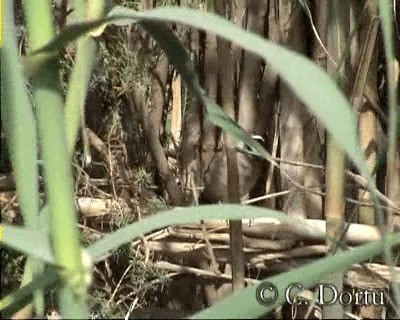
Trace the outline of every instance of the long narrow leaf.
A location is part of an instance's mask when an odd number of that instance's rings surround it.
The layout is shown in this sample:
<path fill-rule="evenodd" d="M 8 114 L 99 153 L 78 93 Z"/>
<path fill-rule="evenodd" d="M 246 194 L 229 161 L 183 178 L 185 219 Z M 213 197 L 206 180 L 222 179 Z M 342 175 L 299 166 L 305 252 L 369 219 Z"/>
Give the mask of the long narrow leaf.
<path fill-rule="evenodd" d="M 117 7 L 109 15 L 122 16 L 128 18 L 158 21 L 179 22 L 216 34 L 240 45 L 245 49 L 261 57 L 275 69 L 284 80 L 311 111 L 314 115 L 318 117 L 335 140 L 347 153 L 352 160 L 363 173 L 367 174 L 363 155 L 358 143 L 356 131 L 356 118 L 347 100 L 337 87 L 335 83 L 326 73 L 307 58 L 266 40 L 257 35 L 244 30 L 216 15 L 184 8 L 161 8 L 139 14 L 125 8 Z"/>
<path fill-rule="evenodd" d="M 12 14 L 10 11 L 10 6 L 5 3 L 3 15 L 4 16 L 3 31 L 4 40 L 1 52 L 2 65 L 1 76 L 1 118 L 5 130 L 15 178 L 17 190 L 18 200 L 25 223 L 30 226 L 36 226 L 39 222 L 38 212 L 39 208 L 38 179 L 37 160 L 37 144 L 35 124 L 32 107 L 29 100 L 21 65 L 18 59 L 18 55 Z"/>
<path fill-rule="evenodd" d="M 121 228 L 113 233 L 105 235 L 104 237 L 88 247 L 88 253 L 94 261 L 98 261 L 105 257 L 109 252 L 130 241 L 144 234 L 159 228 L 174 225 L 199 222 L 201 220 L 254 218 L 259 217 L 267 217 L 274 218 L 291 226 L 292 228 L 306 232 L 316 233 L 305 221 L 294 217 L 290 217 L 281 212 L 268 209 L 244 205 L 203 205 L 194 207 L 179 207 L 164 211 L 154 215 L 145 218 L 138 222 Z M 46 233 L 23 227 L 5 225 L 2 243 L 12 248 L 38 258 L 50 264 L 54 264 L 55 262 L 51 249 L 51 245 Z M 30 242 L 26 241 L 26 235 L 29 236 Z"/>
<path fill-rule="evenodd" d="M 43 161 L 46 197 L 49 215 L 49 227 L 52 250 L 57 263 L 63 268 L 62 275 L 65 284 L 58 293 L 58 300 L 62 316 L 68 318 L 78 317 L 83 318 L 87 316 L 88 312 L 86 304 L 83 300 L 86 294 L 86 284 L 84 280 L 85 271 L 82 262 L 81 248 L 79 240 L 79 234 L 76 224 L 76 209 L 73 202 L 73 182 L 69 156 L 66 145 L 63 103 L 57 59 L 41 69 L 31 80 L 36 108 L 36 113 L 41 146 L 41 154 Z M 30 51 L 38 49 L 55 37 L 51 4 L 51 0 L 36 0 L 35 2 L 29 1 L 24 2 L 24 10 L 28 35 L 28 43 Z"/>
<path fill-rule="evenodd" d="M 118 25 L 122 25 L 134 22 L 178 22 L 213 33 L 238 44 L 247 50 L 259 56 L 271 65 L 304 103 L 320 120 L 335 140 L 364 175 L 368 178 L 368 172 L 364 162 L 364 157 L 358 144 L 356 129 L 356 118 L 347 100 L 337 87 L 334 81 L 320 68 L 306 58 L 285 48 L 266 40 L 258 35 L 251 33 L 240 28 L 220 17 L 211 13 L 185 8 L 161 8 L 139 13 L 129 9 L 116 6 L 110 13 L 108 18 L 101 21 L 105 23 L 114 23 Z M 83 27 L 74 29 L 76 37 L 89 29 Z M 52 48 L 54 43 L 58 45 L 65 44 L 57 38 L 47 45 Z M 189 67 L 186 60 L 184 67 Z"/>
<path fill-rule="evenodd" d="M 197 222 L 201 220 L 224 219 L 235 219 L 263 217 L 270 217 L 286 223 L 296 228 L 310 230 L 311 227 L 303 220 L 285 215 L 284 213 L 268 209 L 243 205 L 205 205 L 193 207 L 179 207 L 159 213 L 143 219 L 133 224 L 123 227 L 116 231 L 104 237 L 88 247 L 88 252 L 94 261 L 97 261 L 109 252 L 145 233 L 156 229 L 172 225 L 176 225 Z"/>
<path fill-rule="evenodd" d="M 387 157 L 387 188 L 389 198 L 393 200 L 398 196 L 398 179 L 394 178 L 398 173 L 398 168 L 396 162 L 396 154 L 400 147 L 397 142 L 398 140 L 398 124 L 399 114 L 397 104 L 396 82 L 395 75 L 395 61 L 393 39 L 393 27 L 392 12 L 395 12 L 389 1 L 379 0 L 379 8 L 382 25 L 385 50 L 385 56 L 387 64 L 387 75 L 388 81 L 387 88 L 387 92 L 389 108 L 389 120 L 388 141 L 389 143 Z M 397 315 L 400 317 L 400 290 L 399 286 L 393 285 L 394 298 L 399 311 Z M 386 263 L 393 269 L 393 264 L 388 248 L 385 248 L 385 253 Z M 393 213 L 390 210 L 388 214 L 389 228 L 391 228 L 392 218 Z M 379 223 L 383 225 L 383 216 L 381 214 Z M 392 271 L 392 275 L 394 278 L 394 271 Z M 397 60 L 397 68 L 399 62 Z"/>
<path fill-rule="evenodd" d="M 26 305 L 29 304 L 32 299 L 33 293 L 37 290 L 55 288 L 57 284 L 61 283 L 56 273 L 52 269 L 45 274 L 42 274 L 34 278 L 32 282 L 24 286 L 15 292 L 3 298 L 0 302 L 0 308 L 1 314 L 4 319 L 10 318 L 14 313 L 22 308 Z"/>
<path fill-rule="evenodd" d="M 221 319 L 221 314 L 224 319 L 257 318 L 269 312 L 286 301 L 285 290 L 294 283 L 300 283 L 305 289 L 317 284 L 324 275 L 334 272 L 345 270 L 353 264 L 370 259 L 381 253 L 383 249 L 383 243 L 380 241 L 361 246 L 353 250 L 349 250 L 331 257 L 327 257 L 316 262 L 270 278 L 264 279 L 264 282 L 270 282 L 276 287 L 277 299 L 273 305 L 266 306 L 258 302 L 256 298 L 258 285 L 254 285 L 235 293 L 229 297 L 209 308 L 196 314 L 192 319 Z M 400 244 L 400 234 L 391 234 L 387 239 L 392 246 Z"/>
<path fill-rule="evenodd" d="M 42 231 L 38 231 L 37 229 L 33 229 L 29 227 L 24 227 L 7 225 L 3 225 L 3 239 L 1 239 L 2 243 L 3 244 L 13 249 L 28 255 L 39 260 L 47 263 L 54 264 L 55 262 L 54 257 L 52 253 L 51 246 L 49 239 L 49 233 Z"/>

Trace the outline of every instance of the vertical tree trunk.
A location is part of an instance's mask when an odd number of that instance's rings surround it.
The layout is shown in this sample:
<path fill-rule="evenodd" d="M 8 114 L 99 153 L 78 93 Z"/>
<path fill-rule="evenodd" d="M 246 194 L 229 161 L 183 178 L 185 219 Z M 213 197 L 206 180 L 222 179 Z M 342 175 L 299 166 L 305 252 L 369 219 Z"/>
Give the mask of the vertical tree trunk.
<path fill-rule="evenodd" d="M 279 139 L 278 126 L 277 102 L 278 96 L 278 84 L 279 82 L 277 73 L 267 64 L 264 67 L 259 94 L 258 107 L 258 120 L 259 124 L 256 124 L 256 132 L 262 132 L 261 128 L 266 127 L 266 131 L 264 133 L 266 136 L 266 145 L 272 156 L 277 157 Z M 264 31 L 265 37 L 276 43 L 280 43 L 280 35 L 277 12 L 277 1 L 269 0 L 267 6 L 267 12 L 265 18 L 265 23 L 266 27 Z M 277 178 L 278 174 L 274 165 L 268 162 L 265 180 L 265 193 L 268 194 L 277 191 Z M 265 206 L 271 208 L 276 208 L 276 198 L 272 198 L 264 201 Z"/>
<path fill-rule="evenodd" d="M 258 88 L 260 84 L 261 68 L 261 59 L 251 53 L 245 52 L 243 55 L 243 69 L 241 73 L 239 92 L 239 107 L 238 124 L 243 127 L 243 129 L 252 134 L 265 135 L 265 120 L 261 122 L 257 121 L 260 113 L 258 109 L 264 107 L 256 103 Z M 267 6 L 267 2 L 262 0 L 246 0 L 247 16 L 247 30 L 262 35 L 264 27 L 264 18 Z"/>
<path fill-rule="evenodd" d="M 345 156 L 342 150 L 330 136 L 328 136 L 327 144 L 326 183 L 325 217 L 326 219 L 326 242 L 329 248 L 329 255 L 335 254 L 339 250 L 338 245 L 340 241 L 344 220 L 344 197 L 345 181 L 344 177 L 345 169 Z M 327 48 L 332 58 L 336 63 L 330 60 L 328 62 L 328 71 L 338 82 L 343 91 L 348 92 L 344 78 L 347 73 L 348 67 L 347 59 L 338 69 L 338 62 L 344 58 L 347 41 L 347 36 L 349 33 L 349 3 L 344 4 L 339 0 L 331 0 L 329 4 L 328 37 Z M 324 306 L 323 311 L 324 318 L 337 318 L 341 319 L 343 316 L 343 308 L 338 302 L 332 305 Z M 336 287 L 339 292 L 343 290 L 343 272 L 335 272 L 328 275 L 324 280 Z"/>
<path fill-rule="evenodd" d="M 312 37 L 312 49 L 311 51 L 312 57 L 316 64 L 325 70 L 327 67 L 327 60 L 328 58 L 326 49 L 327 43 L 328 0 L 317 0 L 313 2 L 312 10 L 313 14 L 312 18 L 315 29 L 313 33 L 310 29 Z M 312 164 L 321 165 L 323 164 L 322 153 L 324 152 L 325 136 L 325 131 L 323 127 L 316 118 L 313 117 L 312 125 L 306 126 L 305 131 L 305 136 L 309 137 L 310 145 L 309 149 L 305 155 L 305 161 Z M 323 218 L 323 203 L 321 196 L 308 192 L 305 195 L 305 201 L 307 216 L 308 218 L 319 219 Z M 315 191 L 322 193 L 323 177 L 322 171 L 310 168 L 304 168 L 305 173 L 304 184 L 307 188 L 311 188 Z"/>
<path fill-rule="evenodd" d="M 217 102 L 218 82 L 218 64 L 219 66 L 217 43 L 216 35 L 207 33 L 204 40 L 204 59 L 203 72 L 204 86 L 208 96 L 213 101 Z M 212 158 L 215 153 L 216 146 L 218 142 L 217 139 L 217 127 L 210 122 L 206 117 L 202 117 L 201 151 L 201 177 L 203 177 L 204 173 L 208 167 Z"/>
<path fill-rule="evenodd" d="M 221 102 L 225 112 L 235 121 L 234 88 L 234 61 L 230 45 L 226 40 L 219 39 L 218 44 L 219 66 L 221 97 Z M 242 226 L 241 220 L 238 221 L 230 220 L 230 244 L 231 254 L 232 276 L 232 286 L 233 290 L 244 288 L 244 256 L 243 249 Z M 225 149 L 226 155 L 227 179 L 226 183 L 227 187 L 228 201 L 238 203 L 240 202 L 238 162 L 233 140 L 228 135 L 224 134 Z M 216 3 L 216 11 L 221 15 L 225 15 L 225 9 L 220 0 L 219 4 Z"/>
<path fill-rule="evenodd" d="M 183 205 L 184 200 L 183 195 L 177 184 L 174 176 L 169 168 L 167 159 L 164 152 L 163 147 L 160 141 L 160 129 L 162 125 L 162 117 L 165 104 L 165 90 L 167 79 L 169 62 L 166 56 L 162 56 L 157 63 L 155 74 L 153 77 L 151 87 L 151 95 L 148 116 L 148 122 L 147 126 L 146 137 L 148 140 L 150 151 L 158 172 L 166 189 L 171 202 L 174 205 Z M 145 114 L 147 106 L 143 106 Z"/>
<path fill-rule="evenodd" d="M 356 54 L 358 57 L 356 65 L 359 70 L 365 70 L 366 78 L 365 87 L 370 88 L 370 93 L 374 98 L 377 97 L 376 87 L 377 77 L 377 51 L 375 45 L 371 53 L 364 49 L 368 49 L 368 44 L 375 42 L 377 34 L 372 35 L 369 31 L 371 31 L 373 20 L 378 14 L 376 1 L 367 0 L 362 3 L 358 3 L 359 11 L 365 6 L 365 10 L 363 10 L 363 14 L 355 17 L 356 21 L 360 23 L 361 28 L 359 28 L 358 41 L 359 45 Z M 377 156 L 377 123 L 375 113 L 372 111 L 371 104 L 368 100 L 360 96 L 355 98 L 360 99 L 355 107 L 359 115 L 359 128 L 360 142 L 361 146 L 364 151 L 368 167 L 371 174 L 375 168 Z M 373 207 L 360 206 L 358 213 L 359 223 L 375 225 L 375 211 Z M 359 190 L 358 201 L 371 201 L 371 194 L 363 190 Z M 364 57 L 365 54 L 370 55 L 370 57 Z M 374 39 L 369 38 L 374 36 Z M 366 61 L 367 59 L 371 62 Z M 360 76 L 362 75 L 360 71 Z"/>
<path fill-rule="evenodd" d="M 287 85 L 281 82 L 280 91 L 281 115 L 279 120 L 280 124 L 280 157 L 288 161 L 305 162 L 306 147 L 305 142 L 310 138 L 305 135 L 305 126 L 310 123 L 311 117 L 304 107 Z M 287 47 L 300 53 L 305 54 L 307 49 L 306 27 L 307 23 L 301 7 L 296 5 L 292 0 L 279 0 L 279 19 L 281 38 L 283 44 Z M 294 186 L 287 176 L 281 173 L 281 186 L 282 190 L 291 190 L 290 194 L 284 200 L 283 208 L 289 215 L 306 218 L 306 207 L 304 190 L 301 190 Z M 281 168 L 293 179 L 298 183 L 303 184 L 305 173 L 304 167 L 300 166 L 294 166 L 282 163 Z M 307 147 L 313 144 L 309 141 L 307 141 Z"/>
<path fill-rule="evenodd" d="M 201 107 L 197 101 L 191 97 L 186 103 L 182 127 L 182 138 L 178 158 L 180 170 L 183 175 L 185 185 L 191 180 L 194 185 L 201 188 L 203 185 L 200 161 L 201 157 L 201 145 L 202 123 L 203 116 Z M 198 30 L 188 29 L 189 49 L 191 52 L 193 61 L 200 73 L 201 69 L 199 66 L 200 38 Z M 181 6 L 189 6 L 189 1 L 187 0 L 181 0 Z M 200 78 L 203 74 L 199 74 Z"/>

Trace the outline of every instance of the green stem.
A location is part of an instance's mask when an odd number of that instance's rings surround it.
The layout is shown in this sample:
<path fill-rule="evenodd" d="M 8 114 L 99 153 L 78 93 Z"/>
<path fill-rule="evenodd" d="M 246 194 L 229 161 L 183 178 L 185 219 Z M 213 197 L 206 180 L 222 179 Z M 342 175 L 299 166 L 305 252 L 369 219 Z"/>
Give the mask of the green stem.
<path fill-rule="evenodd" d="M 38 126 L 44 170 L 46 192 L 49 210 L 50 234 L 52 244 L 57 265 L 61 267 L 60 274 L 66 285 L 60 290 L 60 304 L 62 316 L 67 318 L 76 317 L 87 317 L 88 313 L 84 300 L 85 287 L 84 278 L 85 271 L 82 262 L 78 230 L 76 226 L 77 221 L 75 208 L 73 200 L 73 187 L 72 172 L 67 149 L 63 111 L 63 104 L 56 59 L 43 68 L 32 80 Z M 29 46 L 31 51 L 39 48 L 51 40 L 55 35 L 54 28 L 52 23 L 51 0 L 24 1 L 24 8 L 27 21 Z"/>

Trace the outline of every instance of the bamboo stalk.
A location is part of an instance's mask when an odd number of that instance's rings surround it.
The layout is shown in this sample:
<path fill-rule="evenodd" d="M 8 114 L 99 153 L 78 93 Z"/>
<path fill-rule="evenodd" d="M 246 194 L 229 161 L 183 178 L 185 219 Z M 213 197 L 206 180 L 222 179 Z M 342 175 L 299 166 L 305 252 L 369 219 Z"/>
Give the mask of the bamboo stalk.
<path fill-rule="evenodd" d="M 234 93 L 234 58 L 229 43 L 220 39 L 218 43 L 220 72 L 220 83 L 222 95 L 222 104 L 225 112 L 234 120 L 235 118 Z M 231 261 L 232 265 L 232 282 L 233 290 L 244 288 L 244 259 L 243 250 L 242 227 L 241 221 L 230 220 L 230 228 Z M 225 149 L 227 162 L 227 187 L 228 201 L 233 202 L 240 203 L 239 182 L 238 164 L 233 140 L 228 135 L 224 134 Z M 225 15 L 225 10 L 221 2 L 216 4 L 216 10 L 220 15 Z"/>
<path fill-rule="evenodd" d="M 345 157 L 343 152 L 339 146 L 328 135 L 327 144 L 327 152 L 326 175 L 327 192 L 325 205 L 326 229 L 326 242 L 329 248 L 329 254 L 335 254 L 341 235 L 344 223 L 344 197 L 345 175 Z M 349 3 L 345 4 L 338 0 L 331 0 L 328 5 L 329 18 L 328 21 L 328 48 L 329 52 L 335 61 L 339 61 L 343 58 L 346 45 L 346 35 L 348 34 L 349 14 Z M 329 60 L 327 67 L 329 73 L 334 74 L 339 84 L 343 89 L 345 84 L 342 81 L 346 68 L 346 63 L 343 63 L 338 69 Z M 343 318 L 343 307 L 339 304 L 323 307 L 324 318 Z M 343 272 L 334 272 L 326 279 L 340 291 L 343 289 Z"/>
<path fill-rule="evenodd" d="M 85 278 L 87 271 L 83 264 L 78 231 L 76 227 L 76 212 L 73 202 L 73 191 L 72 174 L 70 166 L 63 109 L 63 103 L 59 81 L 57 63 L 53 61 L 44 67 L 32 80 L 39 132 L 41 142 L 45 173 L 45 184 L 50 216 L 49 217 L 49 224 L 54 253 L 57 263 L 61 267 L 60 274 L 64 282 L 64 286 L 59 292 L 60 305 L 63 316 L 69 318 L 86 317 L 88 313 L 85 298 L 87 287 Z M 24 9 L 26 14 L 29 37 L 30 50 L 34 51 L 44 45 L 55 36 L 51 8 L 51 1 L 45 0 L 38 2 L 24 2 Z M 93 3 L 89 2 L 88 7 L 89 13 Z M 102 2 L 96 4 L 96 8 L 102 7 Z M 78 5 L 78 11 L 83 9 Z"/>

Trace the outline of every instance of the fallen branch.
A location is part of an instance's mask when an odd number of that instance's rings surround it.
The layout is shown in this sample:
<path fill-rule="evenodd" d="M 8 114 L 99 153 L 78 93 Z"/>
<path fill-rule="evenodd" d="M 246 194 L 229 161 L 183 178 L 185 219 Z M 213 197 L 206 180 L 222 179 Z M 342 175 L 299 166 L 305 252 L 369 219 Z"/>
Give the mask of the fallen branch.
<path fill-rule="evenodd" d="M 278 241 L 259 238 L 251 238 L 243 235 L 243 242 L 244 246 L 248 248 L 270 250 L 277 251 L 286 250 L 292 248 L 294 244 L 294 240 L 284 240 Z M 179 239 L 188 240 L 186 241 L 195 240 L 205 240 L 202 232 L 195 230 L 188 230 L 177 228 L 175 228 L 170 231 L 170 236 Z M 230 238 L 228 233 L 209 233 L 208 236 L 209 241 L 224 243 L 228 244 L 230 242 Z"/>
<path fill-rule="evenodd" d="M 247 219 L 242 219 L 243 225 L 243 231 L 244 235 L 254 237 L 270 239 L 280 239 L 310 241 L 312 242 L 323 243 L 326 237 L 326 221 L 314 219 L 305 219 L 304 224 L 294 225 L 290 225 L 273 218 L 259 218 L 251 220 Z M 351 244 L 360 244 L 372 241 L 380 240 L 380 233 L 378 228 L 374 226 L 351 223 L 344 238 L 345 241 Z M 224 220 L 215 221 L 207 221 L 206 224 L 207 228 L 219 228 L 222 230 L 227 230 L 228 228 Z M 200 227 L 194 224 L 190 225 L 184 225 L 183 227 L 190 229 L 197 229 Z"/>
<path fill-rule="evenodd" d="M 181 273 L 188 273 L 193 274 L 197 276 L 209 277 L 214 278 L 224 279 L 230 281 L 232 280 L 232 277 L 229 275 L 221 273 L 218 274 L 211 271 L 208 271 L 192 267 L 182 266 L 183 265 L 174 264 L 164 261 L 158 261 L 154 263 L 154 266 L 162 269 L 174 272 Z M 245 278 L 245 281 L 250 284 L 255 284 L 261 282 L 258 280 L 249 278 Z"/>
<path fill-rule="evenodd" d="M 327 245 L 314 245 L 312 246 L 308 246 L 296 248 L 290 250 L 285 252 L 273 253 L 269 253 L 261 254 L 249 260 L 249 265 L 259 268 L 265 267 L 265 262 L 270 261 L 286 259 L 286 260 L 291 259 L 300 258 L 315 257 L 325 255 L 328 251 Z"/>
<path fill-rule="evenodd" d="M 378 289 L 387 288 L 391 280 L 390 268 L 388 266 L 379 264 L 372 263 L 362 265 L 358 264 L 352 265 L 346 273 L 345 276 L 345 284 L 352 287 L 363 289 Z M 153 264 L 155 266 L 162 269 L 178 273 L 188 273 L 196 275 L 196 276 L 222 279 L 231 281 L 231 276 L 226 274 L 217 274 L 210 271 L 203 270 L 196 268 L 178 265 L 164 261 L 158 261 Z M 259 284 L 262 280 L 249 278 L 245 278 L 245 281 L 249 284 Z M 400 274 L 400 267 L 394 267 L 394 273 L 398 275 Z M 365 270 L 371 270 L 369 272 Z"/>
<path fill-rule="evenodd" d="M 175 255 L 191 253 L 191 255 L 194 251 L 203 250 L 207 247 L 204 243 L 180 242 L 176 242 L 165 240 L 163 241 L 149 241 L 148 246 L 150 250 L 172 255 Z M 225 250 L 229 250 L 229 245 L 214 245 L 213 247 L 214 251 Z M 244 248 L 244 253 L 253 253 L 255 252 L 260 253 L 260 250 L 248 248 Z M 215 254 L 218 262 L 218 254 Z"/>
<path fill-rule="evenodd" d="M 314 219 L 305 219 L 303 224 L 294 225 L 282 222 L 273 218 L 259 218 L 255 219 L 242 219 L 244 236 L 245 246 L 255 248 L 264 248 L 271 249 L 275 247 L 280 250 L 281 245 L 288 249 L 290 242 L 277 244 L 261 239 L 277 240 L 306 241 L 320 243 L 324 243 L 326 236 L 326 221 Z M 77 207 L 83 216 L 88 217 L 103 216 L 121 210 L 127 214 L 132 214 L 132 210 L 124 200 L 120 198 L 116 199 L 108 199 L 84 197 L 80 197 L 76 199 Z M 380 233 L 377 227 L 368 225 L 351 223 L 344 238 L 345 241 L 350 244 L 362 244 L 367 242 L 380 240 Z M 187 230 L 181 232 L 176 228 L 170 233 L 177 237 L 202 240 L 205 238 L 192 231 L 197 229 L 201 230 L 201 224 L 188 224 L 180 227 Z M 228 231 L 228 225 L 226 221 L 222 220 L 213 220 L 204 222 L 207 229 L 218 229 L 218 231 Z M 220 233 L 210 233 L 210 241 L 219 241 L 227 243 L 228 236 Z M 393 230 L 397 231 L 400 229 L 400 225 L 395 225 Z"/>

